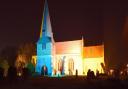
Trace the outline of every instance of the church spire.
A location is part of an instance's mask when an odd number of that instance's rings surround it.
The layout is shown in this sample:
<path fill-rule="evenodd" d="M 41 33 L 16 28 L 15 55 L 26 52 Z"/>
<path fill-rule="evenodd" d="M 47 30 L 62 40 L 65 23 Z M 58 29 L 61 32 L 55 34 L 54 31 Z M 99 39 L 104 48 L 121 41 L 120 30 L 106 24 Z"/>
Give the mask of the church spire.
<path fill-rule="evenodd" d="M 50 18 L 49 13 L 47 0 L 45 0 L 44 8 L 42 20 L 41 29 L 40 34 L 40 38 L 44 37 L 42 36 L 49 37 L 52 39 L 53 39 L 53 35 L 52 31 Z"/>

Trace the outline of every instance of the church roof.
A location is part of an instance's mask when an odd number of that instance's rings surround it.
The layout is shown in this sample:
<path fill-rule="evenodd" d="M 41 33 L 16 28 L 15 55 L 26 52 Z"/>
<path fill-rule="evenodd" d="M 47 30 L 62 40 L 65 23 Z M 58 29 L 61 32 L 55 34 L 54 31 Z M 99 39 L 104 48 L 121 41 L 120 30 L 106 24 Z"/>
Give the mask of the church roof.
<path fill-rule="evenodd" d="M 91 58 L 100 57 L 104 57 L 104 45 L 95 45 L 97 46 L 92 46 L 84 47 L 83 50 L 83 57 L 86 58 Z"/>
<path fill-rule="evenodd" d="M 75 41 L 71 41 L 57 42 L 55 44 L 56 50 L 56 54 L 80 54 L 81 52 L 82 45 L 82 41 L 80 40 L 73 40 Z"/>

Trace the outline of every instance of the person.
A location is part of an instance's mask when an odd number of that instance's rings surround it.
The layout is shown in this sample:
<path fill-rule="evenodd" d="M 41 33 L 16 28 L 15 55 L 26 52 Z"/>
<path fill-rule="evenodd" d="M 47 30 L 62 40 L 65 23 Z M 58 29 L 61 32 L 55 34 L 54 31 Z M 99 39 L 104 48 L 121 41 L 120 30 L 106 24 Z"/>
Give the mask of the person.
<path fill-rule="evenodd" d="M 99 77 L 99 70 L 96 70 L 96 77 Z"/>
<path fill-rule="evenodd" d="M 48 70 L 46 66 L 44 68 L 45 75 L 48 75 Z"/>
<path fill-rule="evenodd" d="M 95 77 L 94 71 L 90 71 L 92 70 L 90 68 L 87 73 L 87 79 L 94 79 Z"/>
<path fill-rule="evenodd" d="M 90 77 L 91 71 L 91 69 L 88 69 L 87 75 L 87 79 L 90 79 L 91 75 Z"/>
<path fill-rule="evenodd" d="M 91 79 L 94 79 L 95 77 L 94 71 L 91 71 L 90 74 Z"/>
<path fill-rule="evenodd" d="M 17 71 L 15 67 L 11 66 L 10 66 L 8 70 L 8 77 L 9 81 L 15 81 L 17 78 Z"/>
<path fill-rule="evenodd" d="M 0 80 L 2 80 L 4 76 L 3 77 L 4 73 L 4 69 L 0 67 Z"/>
<path fill-rule="evenodd" d="M 76 77 L 78 77 L 78 69 L 76 69 Z"/>
<path fill-rule="evenodd" d="M 30 75 L 30 72 L 28 68 L 23 68 L 23 70 L 22 68 L 23 72 L 22 76 L 25 81 Z"/>
<path fill-rule="evenodd" d="M 48 71 L 46 66 L 42 66 L 41 75 L 46 76 L 44 75 L 48 75 Z"/>

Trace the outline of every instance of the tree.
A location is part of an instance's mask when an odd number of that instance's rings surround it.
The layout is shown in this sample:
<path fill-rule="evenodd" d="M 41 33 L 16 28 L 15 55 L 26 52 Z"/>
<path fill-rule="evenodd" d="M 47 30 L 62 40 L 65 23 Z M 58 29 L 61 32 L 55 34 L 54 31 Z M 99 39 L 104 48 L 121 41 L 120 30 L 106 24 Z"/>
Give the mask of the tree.
<path fill-rule="evenodd" d="M 14 66 L 15 61 L 17 57 L 17 47 L 12 46 L 8 46 L 4 48 L 3 48 L 1 52 L 0 53 L 0 57 L 3 59 L 1 60 L 5 60 L 9 62 L 7 63 L 11 66 Z"/>
<path fill-rule="evenodd" d="M 28 63 L 29 62 L 31 61 L 32 55 L 35 55 L 36 53 L 36 48 L 35 44 L 31 43 L 25 43 L 27 44 L 23 44 L 19 46 L 18 50 L 17 54 L 18 52 L 17 60 L 16 61 L 16 65 L 20 65 L 21 67 L 25 67 Z M 22 65 L 23 64 L 25 65 Z"/>
<path fill-rule="evenodd" d="M 31 74 L 33 74 L 35 72 L 35 68 L 33 64 L 30 62 L 27 64 L 27 67 Z"/>
<path fill-rule="evenodd" d="M 3 76 L 5 76 L 6 77 L 8 73 L 8 71 L 9 65 L 7 60 L 0 58 L 0 69 L 1 67 L 4 71 Z"/>

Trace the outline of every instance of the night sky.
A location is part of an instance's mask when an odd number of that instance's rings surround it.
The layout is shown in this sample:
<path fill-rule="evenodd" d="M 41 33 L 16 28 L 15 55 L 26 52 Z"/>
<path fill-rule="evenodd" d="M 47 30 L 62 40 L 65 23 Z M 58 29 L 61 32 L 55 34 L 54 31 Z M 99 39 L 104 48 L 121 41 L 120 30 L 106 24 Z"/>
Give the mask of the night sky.
<path fill-rule="evenodd" d="M 48 3 L 51 20 L 52 28 L 54 36 L 55 41 L 61 41 L 72 40 L 81 39 L 83 35 L 85 41 L 85 45 L 87 46 L 91 45 L 95 45 L 104 43 L 105 47 L 105 55 L 106 63 L 110 64 L 110 65 L 122 63 L 126 63 L 128 59 L 127 60 L 128 49 L 127 44 L 128 46 L 127 33 L 128 35 L 127 27 L 126 23 L 128 23 L 128 20 L 126 20 L 128 14 L 128 9 L 127 2 L 119 2 L 111 0 L 111 2 L 108 1 L 110 0 L 102 1 L 104 0 L 97 1 L 99 0 L 48 0 Z M 21 44 L 22 43 L 27 43 L 32 42 L 36 43 L 39 37 L 39 34 L 41 25 L 41 21 L 43 12 L 44 0 L 8 0 L 4 1 L 0 1 L 0 49 L 7 46 L 17 46 Z"/>
<path fill-rule="evenodd" d="M 91 43 L 89 44 L 102 43 L 103 39 L 103 30 L 102 26 L 103 26 L 102 20 L 103 15 L 101 5 L 100 7 L 100 3 L 93 3 L 83 0 L 78 1 L 80 2 L 73 0 L 48 0 L 49 9 L 51 20 L 52 27 L 55 40 L 56 41 L 73 40 L 77 39 L 81 39 L 83 35 L 87 42 Z M 19 1 L 15 0 L 7 0 L 9 1 L 1 2 L 0 5 L 1 12 L 0 17 L 0 24 L 1 22 L 0 29 L 0 41 L 1 45 L 11 45 L 11 44 L 15 45 L 19 44 L 23 42 L 37 42 L 39 36 L 42 14 L 43 14 L 43 10 L 44 0 L 23 0 Z"/>

